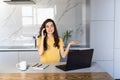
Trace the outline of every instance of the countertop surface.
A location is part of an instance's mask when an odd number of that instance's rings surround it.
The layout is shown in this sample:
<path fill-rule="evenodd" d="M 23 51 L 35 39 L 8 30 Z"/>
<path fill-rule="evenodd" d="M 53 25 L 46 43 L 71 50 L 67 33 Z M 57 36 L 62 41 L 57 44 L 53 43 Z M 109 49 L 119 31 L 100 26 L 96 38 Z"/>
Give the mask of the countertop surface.
<path fill-rule="evenodd" d="M 2 52 L 7 51 L 38 51 L 36 50 L 38 49 L 33 46 L 0 46 L 0 50 L 1 52 L 4 51 Z"/>
<path fill-rule="evenodd" d="M 8 64 L 1 65 L 0 69 L 0 73 L 55 73 L 53 72 L 58 73 L 64 73 L 62 72 L 66 73 L 77 72 L 75 73 L 80 72 L 106 72 L 95 62 L 92 63 L 91 67 L 87 68 L 80 69 L 68 71 L 63 71 L 55 67 L 56 65 L 65 64 L 65 62 L 60 62 L 56 63 L 45 63 L 49 65 L 46 69 L 40 70 L 42 69 L 35 69 L 31 67 L 37 63 L 28 63 L 29 66 L 27 70 L 26 71 L 22 71 L 16 68 L 16 65 L 12 65 L 8 63 Z"/>

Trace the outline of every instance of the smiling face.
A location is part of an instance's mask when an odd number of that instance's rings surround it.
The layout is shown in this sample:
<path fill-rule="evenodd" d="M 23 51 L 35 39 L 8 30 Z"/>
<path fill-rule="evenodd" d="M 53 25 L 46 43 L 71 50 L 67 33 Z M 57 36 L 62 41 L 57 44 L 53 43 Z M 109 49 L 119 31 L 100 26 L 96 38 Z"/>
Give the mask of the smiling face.
<path fill-rule="evenodd" d="M 47 34 L 53 34 L 54 30 L 54 26 L 52 22 L 48 22 L 45 26 L 45 27 Z"/>

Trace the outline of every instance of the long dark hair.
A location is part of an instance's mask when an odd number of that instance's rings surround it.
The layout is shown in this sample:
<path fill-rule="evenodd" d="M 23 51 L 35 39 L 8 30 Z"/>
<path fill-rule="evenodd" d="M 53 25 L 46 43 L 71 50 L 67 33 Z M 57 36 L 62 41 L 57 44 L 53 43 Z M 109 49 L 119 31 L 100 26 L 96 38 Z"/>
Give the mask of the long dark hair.
<path fill-rule="evenodd" d="M 42 34 L 42 29 L 45 28 L 45 27 L 48 22 L 52 22 L 54 26 L 54 30 L 53 34 L 54 40 L 54 45 L 52 46 L 59 48 L 59 38 L 56 26 L 55 22 L 51 19 L 46 19 L 41 26 L 40 29 L 38 37 L 40 37 Z M 47 50 L 48 49 L 47 42 L 47 33 L 44 39 L 44 50 Z"/>

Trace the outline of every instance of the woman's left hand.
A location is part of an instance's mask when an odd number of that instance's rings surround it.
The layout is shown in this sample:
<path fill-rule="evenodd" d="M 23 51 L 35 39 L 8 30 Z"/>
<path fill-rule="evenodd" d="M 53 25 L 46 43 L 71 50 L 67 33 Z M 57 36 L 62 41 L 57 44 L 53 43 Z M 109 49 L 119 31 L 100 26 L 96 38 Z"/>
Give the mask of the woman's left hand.
<path fill-rule="evenodd" d="M 71 45 L 78 44 L 80 42 L 77 40 L 72 40 L 74 41 L 70 41 L 69 44 Z"/>

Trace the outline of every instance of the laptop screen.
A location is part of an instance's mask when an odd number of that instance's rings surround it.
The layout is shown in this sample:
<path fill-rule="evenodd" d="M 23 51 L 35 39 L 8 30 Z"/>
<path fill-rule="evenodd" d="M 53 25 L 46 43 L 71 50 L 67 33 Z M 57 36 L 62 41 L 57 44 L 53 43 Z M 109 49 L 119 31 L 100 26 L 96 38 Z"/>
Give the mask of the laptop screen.
<path fill-rule="evenodd" d="M 67 63 L 62 65 L 57 65 L 56 67 L 62 70 L 66 71 L 78 69 L 90 67 L 91 65 L 93 53 L 93 49 L 86 49 L 82 50 L 70 50 L 67 57 Z"/>
<path fill-rule="evenodd" d="M 66 68 L 69 69 L 74 69 L 81 68 L 90 67 L 91 65 L 92 58 L 93 54 L 93 49 L 89 49 L 85 50 L 70 50 L 68 54 L 67 61 L 67 63 Z"/>

